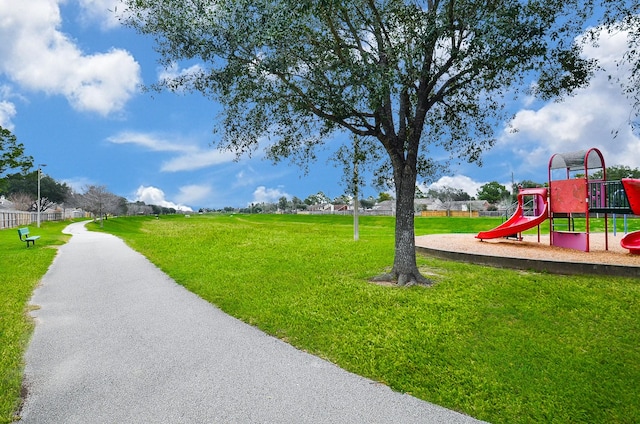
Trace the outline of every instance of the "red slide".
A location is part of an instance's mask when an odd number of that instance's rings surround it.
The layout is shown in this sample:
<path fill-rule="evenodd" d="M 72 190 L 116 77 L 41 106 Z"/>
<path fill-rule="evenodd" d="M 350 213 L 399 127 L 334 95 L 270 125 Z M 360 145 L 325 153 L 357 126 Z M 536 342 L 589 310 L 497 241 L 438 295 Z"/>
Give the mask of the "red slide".
<path fill-rule="evenodd" d="M 527 188 L 519 190 L 518 197 L 518 206 L 514 214 L 505 222 L 499 226 L 491 230 L 478 233 L 477 238 L 482 240 L 487 239 L 499 238 L 514 235 L 539 225 L 548 218 L 548 211 L 547 188 Z M 534 216 L 524 216 L 523 200 L 524 196 L 535 196 L 535 206 Z"/>
<path fill-rule="evenodd" d="M 640 215 L 640 179 L 627 179 L 629 178 L 621 180 L 632 210 L 635 215 Z M 631 254 L 640 254 L 640 231 L 636 231 L 626 235 L 620 242 L 622 247 L 629 250 Z"/>

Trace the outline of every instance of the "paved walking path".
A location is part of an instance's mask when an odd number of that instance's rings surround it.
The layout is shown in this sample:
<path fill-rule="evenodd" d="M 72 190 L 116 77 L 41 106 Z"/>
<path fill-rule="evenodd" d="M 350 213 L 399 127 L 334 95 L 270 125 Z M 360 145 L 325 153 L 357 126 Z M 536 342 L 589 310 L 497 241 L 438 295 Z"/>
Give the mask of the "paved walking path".
<path fill-rule="evenodd" d="M 472 418 L 391 390 L 385 386 L 347 372 L 330 363 L 296 349 L 287 344 L 233 318 L 178 285 L 165 274 L 114 236 L 87 231 L 82 223 L 74 223 L 66 229 L 74 236 L 65 244 L 34 294 L 32 304 L 40 306 L 34 313 L 36 327 L 26 355 L 26 383 L 28 392 L 20 423 L 393 423 L 476 423 Z"/>

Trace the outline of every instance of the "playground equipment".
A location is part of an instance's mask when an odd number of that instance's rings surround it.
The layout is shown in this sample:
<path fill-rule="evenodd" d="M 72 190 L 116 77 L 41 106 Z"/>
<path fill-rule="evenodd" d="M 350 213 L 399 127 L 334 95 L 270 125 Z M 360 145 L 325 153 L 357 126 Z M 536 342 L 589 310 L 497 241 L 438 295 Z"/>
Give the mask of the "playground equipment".
<path fill-rule="evenodd" d="M 598 149 L 593 148 L 586 151 L 573 152 L 553 155 L 548 164 L 549 188 L 521 189 L 518 195 L 518 209 L 509 220 L 492 230 L 481 232 L 475 237 L 482 240 L 510 236 L 516 234 L 522 239 L 519 233 L 539 225 L 548 218 L 550 222 L 550 244 L 555 246 L 580 250 L 588 252 L 590 241 L 590 215 L 595 214 L 604 214 L 605 232 L 605 249 L 608 250 L 608 214 L 640 214 L 640 179 L 624 179 L 620 181 L 607 181 L 605 164 L 602 154 Z M 629 249 L 631 253 L 640 254 L 640 230 L 624 237 L 621 242 L 622 247 Z M 533 216 L 525 216 L 522 199 L 526 196 L 534 196 Z M 585 219 L 584 231 L 575 231 L 575 219 Z M 593 178 L 596 174 L 603 178 Z"/>
<path fill-rule="evenodd" d="M 549 162 L 550 214 L 550 241 L 551 245 L 589 252 L 590 230 L 590 212 L 605 213 L 605 249 L 608 250 L 607 205 L 607 197 L 606 176 L 606 169 L 603 157 L 598 149 L 591 149 L 585 152 L 573 152 L 553 155 Z M 585 232 L 575 231 L 574 222 L 576 217 L 585 218 Z M 602 179 L 589 179 L 597 171 L 601 171 Z"/>
<path fill-rule="evenodd" d="M 640 215 L 640 179 L 622 179 L 622 183 L 629 202 L 630 207 L 635 215 Z M 626 235 L 621 241 L 620 243 L 623 248 L 628 249 L 633 254 L 640 254 L 640 231 L 636 231 Z"/>
<path fill-rule="evenodd" d="M 487 239 L 515 236 L 521 240 L 522 238 L 520 233 L 531 228 L 538 226 L 548 218 L 547 188 L 527 188 L 525 189 L 520 189 L 517 198 L 518 201 L 516 210 L 512 217 L 499 226 L 491 230 L 478 233 L 476 237 L 482 240 Z M 525 201 L 528 196 L 533 196 L 532 202 L 533 206 L 532 210 L 527 210 L 524 205 L 528 202 Z M 526 215 L 531 212 L 530 216 Z"/>

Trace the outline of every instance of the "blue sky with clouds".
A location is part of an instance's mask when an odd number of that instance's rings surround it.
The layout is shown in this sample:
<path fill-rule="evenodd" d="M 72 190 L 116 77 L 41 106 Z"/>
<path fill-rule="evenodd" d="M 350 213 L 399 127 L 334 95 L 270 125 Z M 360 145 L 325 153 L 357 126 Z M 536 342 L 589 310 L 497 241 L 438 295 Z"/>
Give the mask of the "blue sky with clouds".
<path fill-rule="evenodd" d="M 118 0 L 0 0 L 0 125 L 11 130 L 37 163 L 45 163 L 44 172 L 59 181 L 65 181 L 79 192 L 88 185 L 105 185 L 112 192 L 129 199 L 171 207 L 202 207 L 245 206 L 252 202 L 273 202 L 283 196 L 304 198 L 319 191 L 335 198 L 346 191 L 341 182 L 342 169 L 327 160 L 331 147 L 306 172 L 286 162 L 275 165 L 263 158 L 260 152 L 236 161 L 234 155 L 213 148 L 216 104 L 198 94 L 149 93 L 141 90 L 141 85 L 155 83 L 163 72 L 180 72 L 159 68 L 151 40 L 119 25 L 113 12 Z M 631 104 L 603 73 L 589 87 L 560 103 L 543 103 L 526 98 L 513 102 L 515 134 L 507 130 L 508 123 L 497 124 L 497 145 L 483 156 L 484 166 L 456 164 L 436 184 L 461 188 L 474 196 L 480 185 L 495 180 L 507 185 L 512 179 L 546 182 L 548 161 L 552 154 L 596 147 L 602 150 L 607 164 L 640 167 L 640 139 L 632 134 L 628 124 L 632 111 Z M 599 48 L 588 48 L 585 53 L 606 63 L 620 57 L 626 43 L 626 34 L 602 38 Z M 328 144 L 333 147 L 350 138 L 338 136 Z M 364 196 L 378 194 L 372 186 L 364 188 Z"/>

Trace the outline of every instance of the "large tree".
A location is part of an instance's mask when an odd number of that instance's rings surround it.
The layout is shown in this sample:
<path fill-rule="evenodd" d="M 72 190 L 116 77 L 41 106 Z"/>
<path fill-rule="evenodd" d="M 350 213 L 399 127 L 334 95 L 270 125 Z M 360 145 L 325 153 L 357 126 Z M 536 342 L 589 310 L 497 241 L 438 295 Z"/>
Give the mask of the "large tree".
<path fill-rule="evenodd" d="M 24 172 L 27 172 L 33 165 L 33 157 L 24 154 L 24 145 L 18 142 L 16 136 L 7 129 L 0 126 L 0 178 L 8 171 L 12 169 L 20 169 Z M 0 179 L 0 193 L 4 190 L 4 186 L 6 182 L 4 179 Z"/>
<path fill-rule="evenodd" d="M 495 181 L 492 181 L 481 186 L 477 192 L 477 196 L 479 200 L 485 200 L 491 204 L 495 204 L 499 202 L 508 198 L 509 193 L 505 186 Z"/>
<path fill-rule="evenodd" d="M 593 13 L 592 0 L 238 0 L 124 0 L 128 7 L 122 15 L 126 23 L 143 33 L 153 35 L 165 66 L 174 68 L 177 63 L 189 64 L 191 71 L 161 81 L 156 88 L 180 91 L 197 90 L 222 105 L 220 146 L 242 152 L 255 150 L 268 135 L 268 155 L 275 160 L 287 157 L 301 164 L 314 157 L 314 149 L 336 131 L 350 132 L 356 136 L 375 140 L 386 155 L 385 163 L 390 170 L 396 197 L 395 255 L 391 276 L 400 284 L 428 281 L 417 271 L 414 232 L 414 196 L 417 177 L 432 177 L 438 165 L 432 152 L 445 148 L 453 158 L 479 162 L 482 151 L 493 144 L 495 125 L 507 116 L 502 105 L 513 97 L 534 73 L 542 78 L 541 92 L 550 95 L 565 93 L 585 84 L 594 65 L 580 58 L 580 48 L 574 41 Z"/>
<path fill-rule="evenodd" d="M 31 204 L 27 210 L 38 211 L 38 201 L 37 197 L 38 191 L 38 170 L 28 173 L 17 173 L 9 175 L 5 177 L 3 187 L 0 187 L 0 194 L 4 194 L 11 197 L 16 196 L 23 199 L 27 196 L 32 199 Z M 65 182 L 61 183 L 46 175 L 40 178 L 40 193 L 41 197 L 40 204 L 40 211 L 44 211 L 56 204 L 64 203 L 71 195 L 71 189 Z"/>

